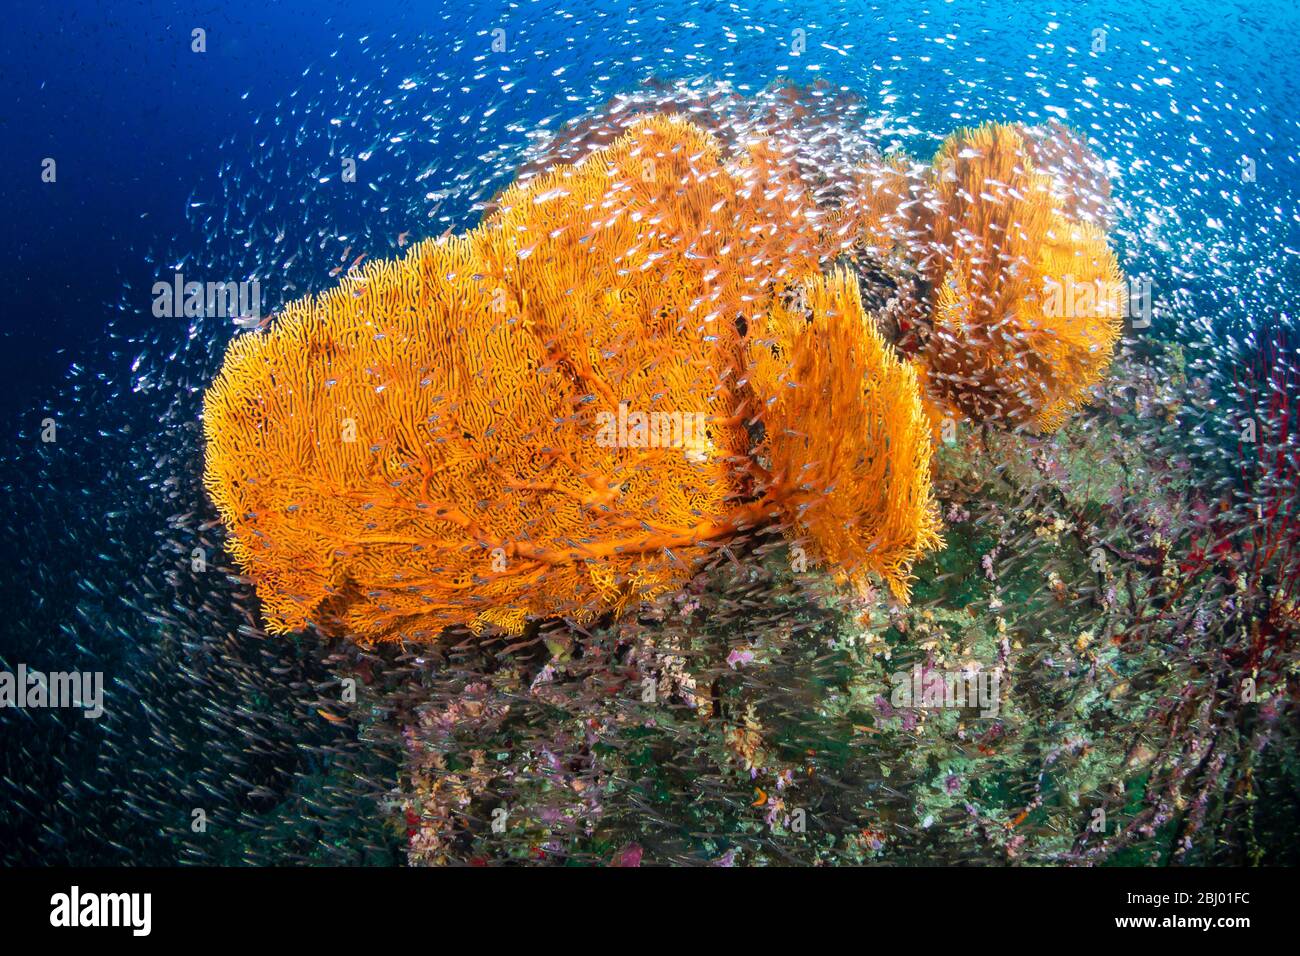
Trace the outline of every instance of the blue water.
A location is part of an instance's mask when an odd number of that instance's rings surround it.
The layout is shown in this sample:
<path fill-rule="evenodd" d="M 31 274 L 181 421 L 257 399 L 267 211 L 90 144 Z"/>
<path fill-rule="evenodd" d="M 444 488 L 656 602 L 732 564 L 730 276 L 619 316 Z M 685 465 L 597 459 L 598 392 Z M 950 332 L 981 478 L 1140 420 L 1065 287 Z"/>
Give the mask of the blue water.
<path fill-rule="evenodd" d="M 220 176 L 257 205 L 298 200 L 305 188 L 303 172 L 328 150 L 326 120 L 340 114 L 357 121 L 355 144 L 380 143 L 364 174 L 384 187 L 346 204 L 315 196 L 311 222 L 285 217 L 290 226 L 356 234 L 387 205 L 417 210 L 425 193 L 444 187 L 457 171 L 474 178 L 476 158 L 491 150 L 517 148 L 539 119 L 578 114 L 649 78 L 729 80 L 743 90 L 782 80 L 844 87 L 917 132 L 917 142 L 981 120 L 1064 121 L 1089 133 L 1099 153 L 1114 160 L 1126 217 L 1117 230 L 1129 272 L 1150 274 L 1170 322 L 1187 324 L 1193 313 L 1222 320 L 1259 321 L 1288 306 L 1297 276 L 1296 166 L 1300 93 L 1295 46 L 1300 9 L 1288 2 L 1022 3 L 674 3 L 645 6 L 605 2 L 489 4 L 392 3 L 328 5 L 291 1 L 216 5 L 152 2 L 101 10 L 97 4 L 19 5 L 9 10 L 0 49 L 6 95 L 0 152 L 6 196 L 1 267 L 10 296 L 0 352 L 0 388 L 9 413 L 40 400 L 115 319 L 129 332 L 149 325 L 147 287 L 166 260 L 196 250 L 191 196 L 212 200 Z M 253 182 L 247 173 L 267 131 L 302 150 L 280 179 Z M 47 156 L 58 160 L 58 183 L 40 182 L 40 163 Z M 207 53 L 190 52 L 190 30 L 207 29 Z M 1242 183 L 1242 156 L 1256 161 L 1256 182 Z M 505 52 L 491 52 L 492 29 L 505 29 Z M 796 29 L 805 31 L 806 51 L 791 52 Z M 412 174 L 428 167 L 434 173 L 417 184 Z M 204 241 L 222 244 L 209 223 Z M 1103 30 L 1105 52 L 1092 50 Z"/>

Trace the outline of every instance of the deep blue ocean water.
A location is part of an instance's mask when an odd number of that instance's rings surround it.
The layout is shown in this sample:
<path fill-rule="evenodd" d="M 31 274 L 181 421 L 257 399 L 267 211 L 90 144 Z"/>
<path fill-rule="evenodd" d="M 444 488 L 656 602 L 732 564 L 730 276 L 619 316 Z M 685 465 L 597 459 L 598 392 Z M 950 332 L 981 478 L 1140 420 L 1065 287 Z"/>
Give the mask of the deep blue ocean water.
<path fill-rule="evenodd" d="M 1119 237 L 1152 240 L 1126 243 L 1130 272 L 1150 272 L 1166 301 L 1181 287 L 1198 289 L 1197 311 L 1227 320 L 1288 308 L 1300 243 L 1295 210 L 1300 79 L 1294 42 L 1300 9 L 1288 2 L 1018 3 L 578 3 L 417 3 L 323 4 L 290 2 L 196 5 L 181 3 L 18 5 L 9 11 L 0 49 L 6 99 L 0 124 L 6 214 L 0 267 L 11 298 L 0 350 L 0 385 L 7 414 L 39 400 L 115 319 L 128 328 L 149 322 L 144 293 L 123 297 L 123 282 L 148 283 L 161 268 L 151 257 L 182 256 L 205 223 L 187 225 L 188 201 L 211 199 L 223 173 L 253 206 L 235 213 L 227 227 L 281 196 L 288 203 L 312 186 L 301 173 L 325 145 L 328 118 L 343 113 L 380 143 L 366 169 L 386 190 L 343 205 L 318 188 L 310 227 L 348 231 L 386 201 L 415 205 L 457 174 L 476 177 L 475 158 L 495 149 L 512 149 L 544 117 L 567 119 L 651 78 L 729 80 L 740 88 L 821 80 L 853 92 L 926 135 L 985 120 L 1046 121 L 1054 116 L 1085 131 L 1121 173 L 1116 191 L 1129 203 Z M 250 173 L 261 136 L 284 137 L 301 128 L 299 169 L 257 182 Z M 58 184 L 41 183 L 41 160 L 57 159 Z M 191 29 L 207 30 L 207 53 L 191 53 Z M 1255 183 L 1240 180 L 1243 156 L 1258 164 Z M 491 52 L 492 29 L 504 29 L 505 51 Z M 435 172 L 417 184 L 402 175 L 431 166 Z M 806 51 L 791 52 L 796 29 L 805 31 Z M 404 135 L 401 143 L 383 143 L 385 133 Z"/>

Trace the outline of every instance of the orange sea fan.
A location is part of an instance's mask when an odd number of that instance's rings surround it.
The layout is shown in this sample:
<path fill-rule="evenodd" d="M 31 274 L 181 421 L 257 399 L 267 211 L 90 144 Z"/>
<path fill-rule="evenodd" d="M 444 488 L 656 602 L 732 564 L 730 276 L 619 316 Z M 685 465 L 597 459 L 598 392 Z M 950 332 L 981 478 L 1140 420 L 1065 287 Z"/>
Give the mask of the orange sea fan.
<path fill-rule="evenodd" d="M 1012 425 L 1031 424 L 1041 431 L 1055 431 L 1107 368 L 1122 327 L 1119 299 L 1123 278 L 1101 226 L 1067 217 L 1054 180 L 1037 169 L 1017 127 L 991 125 L 951 135 L 935 158 L 932 182 L 934 201 L 925 205 L 929 257 L 924 267 L 934 291 L 931 335 L 923 356 L 932 389 L 941 401 L 976 421 L 1001 421 Z"/>
<path fill-rule="evenodd" d="M 927 173 L 896 162 L 864 165 L 853 200 L 844 207 L 843 224 L 858 235 L 859 249 L 883 259 L 900 259 L 916 268 L 932 292 L 906 319 L 924 326 L 924 340 L 915 357 L 924 366 L 922 378 L 931 402 L 976 421 L 1032 426 L 1044 432 L 1057 428 L 1107 368 L 1121 329 L 1123 278 L 1103 228 L 1110 190 L 1101 163 L 1060 126 L 1027 131 L 1012 125 L 988 125 L 947 138 Z"/>
<path fill-rule="evenodd" d="M 761 410 L 766 434 L 761 450 L 772 467 L 768 496 L 784 509 L 789 537 L 804 546 L 836 576 L 864 589 L 872 572 L 880 575 L 899 599 L 908 599 L 911 566 L 924 552 L 941 546 L 939 519 L 930 486 L 931 430 L 921 404 L 914 367 L 896 354 L 862 312 L 857 281 L 845 271 L 807 282 L 799 302 L 776 304 L 750 341 L 751 377 L 756 392 L 765 397 Z"/>
<path fill-rule="evenodd" d="M 680 119 L 654 117 L 574 166 L 560 166 L 502 194 L 492 215 L 462 238 L 418 244 L 402 260 L 374 264 L 336 290 L 291 304 L 267 332 L 237 339 L 205 400 L 206 484 L 230 532 L 232 553 L 258 587 L 270 631 L 285 632 L 311 623 L 369 641 L 400 638 L 432 640 L 449 624 L 520 631 L 529 618 L 562 615 L 585 619 L 681 585 L 716 543 L 783 514 L 753 463 L 746 421 L 759 402 L 745 376 L 745 335 L 781 294 L 816 275 L 823 254 L 816 210 L 762 140 L 730 163 L 712 138 Z M 897 579 L 898 565 L 880 565 Z"/>
<path fill-rule="evenodd" d="M 926 179 L 922 169 L 901 157 L 873 157 L 858 167 L 848 197 L 836 214 L 833 228 L 838 236 L 853 239 L 855 250 L 883 259 L 907 256 L 921 236 L 924 210 L 917 205 L 929 198 Z"/>

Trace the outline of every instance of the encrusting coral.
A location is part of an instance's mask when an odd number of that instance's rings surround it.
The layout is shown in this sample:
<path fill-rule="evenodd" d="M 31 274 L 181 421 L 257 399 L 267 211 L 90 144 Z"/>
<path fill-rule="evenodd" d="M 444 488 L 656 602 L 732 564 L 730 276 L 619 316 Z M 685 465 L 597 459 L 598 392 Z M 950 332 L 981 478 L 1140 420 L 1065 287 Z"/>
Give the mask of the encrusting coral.
<path fill-rule="evenodd" d="M 754 142 L 738 160 L 726 161 L 714 139 L 679 118 L 652 118 L 577 165 L 559 167 L 505 192 L 490 217 L 463 237 L 419 244 L 403 260 L 374 264 L 336 290 L 291 304 L 267 332 L 237 339 L 205 401 L 206 485 L 229 529 L 234 558 L 256 582 L 270 631 L 286 632 L 311 623 L 368 640 L 434 640 L 447 625 L 494 625 L 517 634 L 529 618 L 562 615 L 584 620 L 679 586 L 713 547 L 759 524 L 781 524 L 818 559 L 858 582 L 876 570 L 902 595 L 911 563 L 937 541 L 925 443 L 914 434 L 920 411 L 914 378 L 873 334 L 846 279 L 822 280 L 818 210 L 764 142 Z M 833 441 L 796 441 L 792 429 L 826 388 L 845 416 L 863 410 L 863 427 L 839 427 Z M 760 326 L 775 336 L 753 377 L 747 368 Z M 812 314 L 793 315 L 779 302 L 805 294 Z M 750 434 L 771 413 L 763 454 Z M 833 373 L 822 383 L 799 382 L 795 375 Z M 803 387 L 798 397 L 763 392 Z"/>

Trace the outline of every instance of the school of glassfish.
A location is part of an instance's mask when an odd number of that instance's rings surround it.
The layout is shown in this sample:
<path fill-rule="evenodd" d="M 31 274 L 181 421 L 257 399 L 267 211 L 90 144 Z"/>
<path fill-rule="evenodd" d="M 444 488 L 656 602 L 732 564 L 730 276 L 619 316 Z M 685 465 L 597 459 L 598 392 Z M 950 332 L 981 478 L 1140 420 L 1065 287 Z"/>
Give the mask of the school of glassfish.
<path fill-rule="evenodd" d="M 233 555 L 256 583 L 270 631 L 287 632 L 311 624 L 363 640 L 435 640 L 448 625 L 495 626 L 520 634 L 528 620 L 561 615 L 583 622 L 681 586 L 719 544 L 734 544 L 756 525 L 776 523 L 812 561 L 864 591 L 875 574 L 906 600 L 912 564 L 942 542 L 930 482 L 931 441 L 945 416 L 1053 431 L 1103 374 L 1122 320 L 1103 300 L 1061 315 L 1042 307 L 1044 282 L 1061 275 L 1117 284 L 1121 278 L 1102 226 L 1083 208 L 1078 181 L 1057 181 L 1037 166 L 1048 151 L 1087 155 L 1066 131 L 989 126 L 952 135 L 927 171 L 867 158 L 844 182 L 805 172 L 776 133 L 726 145 L 683 117 L 659 114 L 633 119 L 616 139 L 575 163 L 562 163 L 503 192 L 482 224 L 463 236 L 419 242 L 397 261 L 372 263 L 327 293 L 290 303 L 265 334 L 237 338 L 205 401 L 206 484 L 229 530 Z M 596 441 L 595 417 L 627 408 L 707 413 L 707 447 L 688 455 L 675 448 L 610 448 Z M 886 303 L 896 324 L 926 331 L 910 353 L 896 349 L 863 306 L 857 273 L 873 267 L 911 271 L 926 294 Z M 1104 178 L 1083 194 L 1104 197 Z"/>

